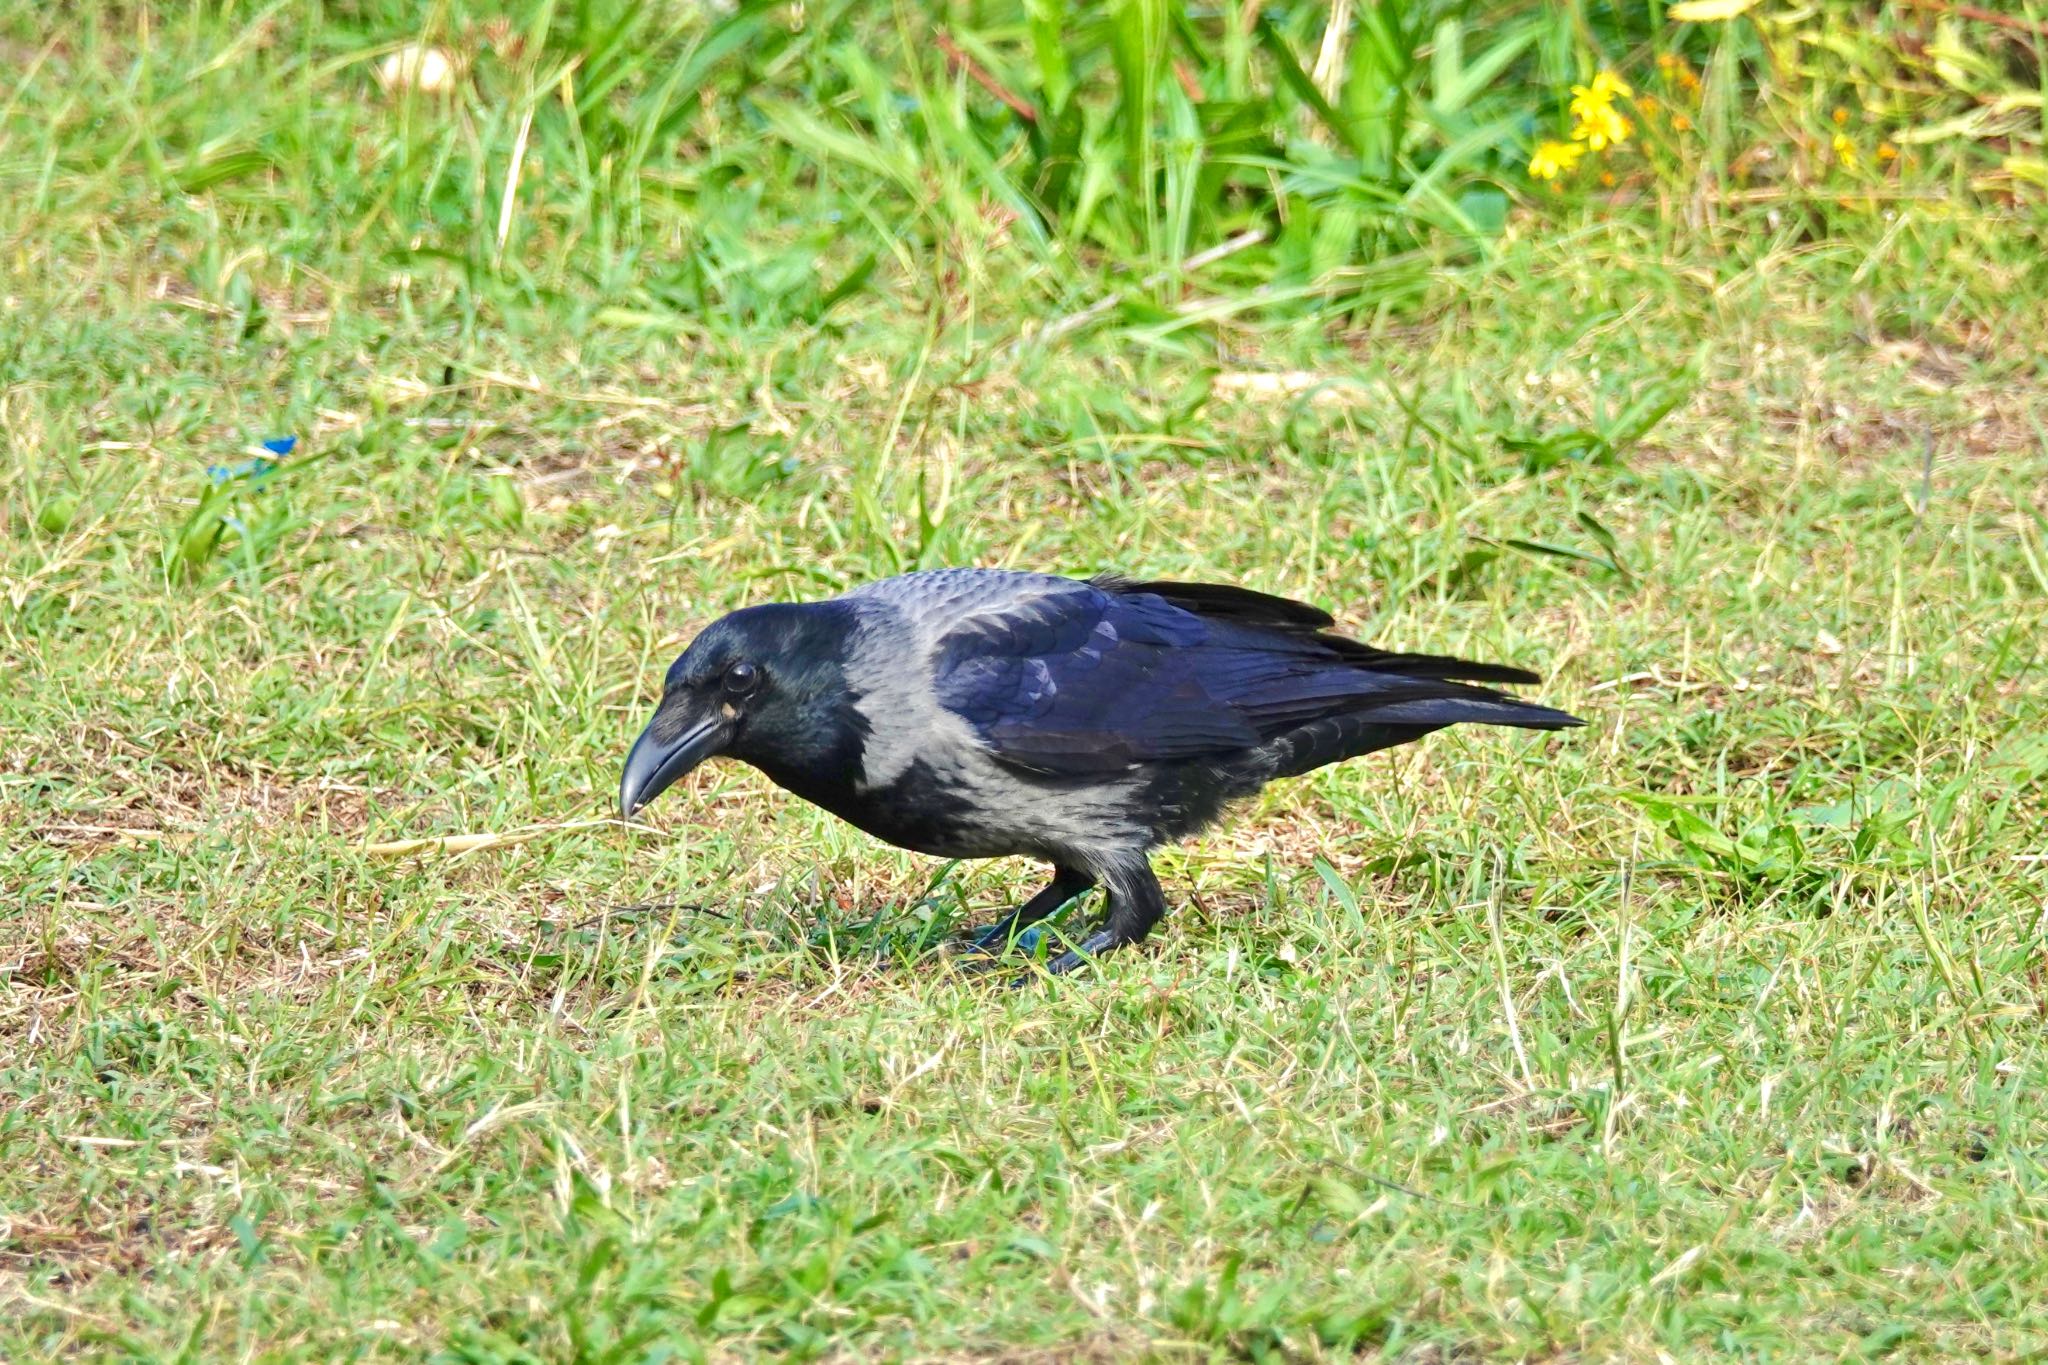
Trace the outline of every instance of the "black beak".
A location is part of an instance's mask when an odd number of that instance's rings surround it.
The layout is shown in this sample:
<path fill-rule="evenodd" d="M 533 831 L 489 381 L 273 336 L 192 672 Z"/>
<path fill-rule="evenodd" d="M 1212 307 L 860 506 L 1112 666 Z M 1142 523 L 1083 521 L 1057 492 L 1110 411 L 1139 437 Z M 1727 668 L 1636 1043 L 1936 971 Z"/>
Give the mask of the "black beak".
<path fill-rule="evenodd" d="M 724 716 L 714 715 L 688 725 L 674 738 L 665 740 L 657 736 L 656 729 L 671 729 L 659 715 L 638 738 L 627 756 L 620 788 L 620 813 L 629 821 L 638 810 L 707 759 L 719 753 L 731 736 L 731 724 Z"/>

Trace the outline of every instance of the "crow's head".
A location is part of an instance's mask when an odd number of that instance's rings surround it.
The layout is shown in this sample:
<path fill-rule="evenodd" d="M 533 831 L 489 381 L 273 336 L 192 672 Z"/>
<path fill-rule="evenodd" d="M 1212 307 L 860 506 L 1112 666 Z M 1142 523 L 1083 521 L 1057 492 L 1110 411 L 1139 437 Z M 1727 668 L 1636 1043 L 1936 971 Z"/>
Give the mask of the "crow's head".
<path fill-rule="evenodd" d="M 670 666 L 656 713 L 628 754 L 620 789 L 621 814 L 627 818 L 709 757 L 725 754 L 756 765 L 789 786 L 783 775 L 826 778 L 858 764 L 862 726 L 846 678 L 845 661 L 856 624 L 853 612 L 840 603 L 770 604 L 738 610 L 707 627 Z"/>

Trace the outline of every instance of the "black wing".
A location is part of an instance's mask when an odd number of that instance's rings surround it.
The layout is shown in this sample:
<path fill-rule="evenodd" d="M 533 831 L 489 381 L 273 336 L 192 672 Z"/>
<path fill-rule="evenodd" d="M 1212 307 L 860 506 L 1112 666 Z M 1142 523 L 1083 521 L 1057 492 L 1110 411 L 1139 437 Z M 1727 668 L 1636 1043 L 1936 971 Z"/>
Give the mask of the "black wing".
<path fill-rule="evenodd" d="M 1245 751 L 1324 717 L 1357 715 L 1392 724 L 1432 727 L 1468 720 L 1543 727 L 1575 723 L 1570 717 L 1452 681 L 1414 656 L 1392 655 L 1321 633 L 1330 618 L 1312 608 L 1235 588 L 1097 580 L 1020 602 L 1008 611 L 978 615 L 941 639 L 934 659 L 939 702 L 968 721 L 1001 761 L 1031 772 L 1068 776 L 1106 775 L 1146 763 L 1220 756 Z M 1366 658 L 1407 663 L 1418 672 L 1366 665 Z M 1460 671 L 1483 667 L 1444 661 Z"/>
<path fill-rule="evenodd" d="M 1114 575 L 1099 575 L 1091 582 L 1102 590 L 1122 594 L 1152 594 L 1198 615 L 1309 637 L 1356 665 L 1396 675 L 1506 684 L 1534 684 L 1542 681 L 1537 674 L 1509 666 L 1479 663 L 1438 655 L 1389 652 L 1328 632 L 1335 618 L 1316 606 L 1235 586 L 1157 581 L 1129 581 Z"/>

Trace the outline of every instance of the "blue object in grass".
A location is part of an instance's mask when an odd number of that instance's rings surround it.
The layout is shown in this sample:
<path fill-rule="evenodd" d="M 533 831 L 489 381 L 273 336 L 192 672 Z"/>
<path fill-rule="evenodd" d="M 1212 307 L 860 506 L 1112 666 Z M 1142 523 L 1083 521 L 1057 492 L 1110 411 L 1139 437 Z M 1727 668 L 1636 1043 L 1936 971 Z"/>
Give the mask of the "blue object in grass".
<path fill-rule="evenodd" d="M 277 461 L 268 458 L 258 457 L 232 465 L 210 464 L 206 472 L 211 483 L 217 486 L 240 480 L 246 480 L 251 486 L 259 489 L 276 467 Z"/>
<path fill-rule="evenodd" d="M 259 448 L 266 453 L 233 465 L 214 464 L 207 467 L 207 476 L 213 485 L 218 486 L 237 480 L 247 480 L 254 491 L 260 491 L 280 460 L 294 450 L 298 442 L 297 436 L 284 436 L 263 441 Z"/>

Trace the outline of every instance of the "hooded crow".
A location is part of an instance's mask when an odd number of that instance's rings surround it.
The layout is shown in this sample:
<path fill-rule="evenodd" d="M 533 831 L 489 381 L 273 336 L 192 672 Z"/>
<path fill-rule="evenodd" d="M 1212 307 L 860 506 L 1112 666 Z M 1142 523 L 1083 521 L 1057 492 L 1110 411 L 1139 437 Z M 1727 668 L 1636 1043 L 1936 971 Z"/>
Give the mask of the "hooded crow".
<path fill-rule="evenodd" d="M 913 851 L 950 858 L 1033 857 L 1051 865 L 1052 883 L 975 940 L 985 953 L 1099 884 L 1107 889 L 1108 911 L 1100 927 L 1046 967 L 1067 973 L 1094 955 L 1145 939 L 1166 908 L 1148 853 L 1198 830 L 1270 782 L 1409 741 L 1461 721 L 1552 731 L 1583 723 L 1570 715 L 1473 685 L 1538 682 L 1523 669 L 1383 650 L 1331 633 L 1333 617 L 1312 606 L 1232 586 L 951 568 L 892 577 L 817 603 L 749 606 L 710 624 L 669 667 L 659 707 L 626 758 L 619 799 L 626 818 L 708 758 L 721 754 L 755 766 L 777 784 L 879 838 Z"/>

